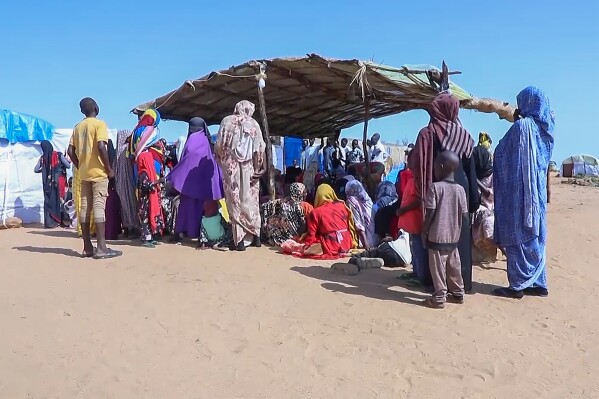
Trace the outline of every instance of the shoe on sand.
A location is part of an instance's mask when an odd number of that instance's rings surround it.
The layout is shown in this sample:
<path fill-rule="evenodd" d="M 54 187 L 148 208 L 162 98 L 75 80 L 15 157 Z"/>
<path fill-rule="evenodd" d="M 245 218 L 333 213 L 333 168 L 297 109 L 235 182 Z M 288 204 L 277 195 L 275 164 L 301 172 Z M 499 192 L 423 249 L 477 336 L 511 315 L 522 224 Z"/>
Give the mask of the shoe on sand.
<path fill-rule="evenodd" d="M 436 309 L 444 309 L 445 307 L 445 303 L 441 302 L 437 302 L 430 298 L 424 301 L 423 300 L 423 305 L 429 308 Z"/>
<path fill-rule="evenodd" d="M 384 260 L 379 258 L 356 258 L 356 263 L 360 270 L 365 269 L 380 268 L 384 266 Z"/>
<path fill-rule="evenodd" d="M 463 304 L 464 302 L 464 296 L 462 295 L 455 295 L 449 294 L 447 297 L 447 301 L 451 303 L 458 304 Z"/>
<path fill-rule="evenodd" d="M 348 263 L 336 263 L 331 266 L 331 272 L 337 274 L 354 275 L 358 274 L 360 269 L 356 265 Z"/>

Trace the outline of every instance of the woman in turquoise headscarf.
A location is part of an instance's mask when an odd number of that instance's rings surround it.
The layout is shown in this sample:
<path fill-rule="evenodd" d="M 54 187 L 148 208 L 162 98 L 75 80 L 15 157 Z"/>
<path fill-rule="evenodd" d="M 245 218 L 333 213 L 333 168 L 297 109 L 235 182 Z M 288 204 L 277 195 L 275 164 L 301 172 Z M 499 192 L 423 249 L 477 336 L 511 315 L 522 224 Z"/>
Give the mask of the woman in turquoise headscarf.
<path fill-rule="evenodd" d="M 518 108 L 515 113 L 515 122 L 498 144 L 494 154 L 493 172 L 495 196 L 495 227 L 494 236 L 497 244 L 505 249 L 509 287 L 493 290 L 494 295 L 520 299 L 525 295 L 547 296 L 546 257 L 547 225 L 546 221 L 547 195 L 547 171 L 553 148 L 554 115 L 546 95 L 536 87 L 526 87 L 517 97 Z"/>

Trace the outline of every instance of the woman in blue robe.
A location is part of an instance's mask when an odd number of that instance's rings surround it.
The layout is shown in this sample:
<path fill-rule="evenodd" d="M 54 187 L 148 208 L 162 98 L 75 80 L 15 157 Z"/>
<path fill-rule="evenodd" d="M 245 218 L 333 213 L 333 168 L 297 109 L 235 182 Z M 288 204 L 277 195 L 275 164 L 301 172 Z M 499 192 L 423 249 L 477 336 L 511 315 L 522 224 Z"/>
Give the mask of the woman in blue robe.
<path fill-rule="evenodd" d="M 495 195 L 495 229 L 494 236 L 499 246 L 505 249 L 509 287 L 494 289 L 494 295 L 520 299 L 525 295 L 547 296 L 546 257 L 547 227 L 546 218 L 547 200 L 547 172 L 554 144 L 553 132 L 554 126 L 554 117 L 547 96 L 536 87 L 526 87 L 517 97 L 518 108 L 515 113 L 515 122 L 498 144 L 495 151 L 493 172 Z"/>

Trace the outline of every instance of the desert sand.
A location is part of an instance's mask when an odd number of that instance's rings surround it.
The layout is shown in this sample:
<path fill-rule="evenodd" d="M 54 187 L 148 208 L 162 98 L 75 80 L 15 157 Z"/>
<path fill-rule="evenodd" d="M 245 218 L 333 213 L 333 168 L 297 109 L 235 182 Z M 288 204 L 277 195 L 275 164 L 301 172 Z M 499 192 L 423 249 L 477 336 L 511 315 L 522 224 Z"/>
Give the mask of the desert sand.
<path fill-rule="evenodd" d="M 467 296 L 465 305 L 448 305 L 445 310 L 432 310 L 419 306 L 426 294 L 402 285 L 397 276 L 405 270 L 371 270 L 352 277 L 330 275 L 330 262 L 307 261 L 281 255 L 268 248 L 250 249 L 244 253 L 224 253 L 167 245 L 151 250 L 126 242 L 112 244 L 125 252 L 123 258 L 105 261 L 77 258 L 82 243 L 69 230 L 18 229 L 0 232 L 0 398 L 460 398 L 599 398 L 599 318 L 596 291 L 599 281 L 599 189 L 559 184 L 556 180 L 548 216 L 550 231 L 547 259 L 550 289 L 549 298 L 526 297 L 519 301 L 489 296 L 494 286 L 506 284 L 505 262 L 475 268 L 476 294 Z"/>

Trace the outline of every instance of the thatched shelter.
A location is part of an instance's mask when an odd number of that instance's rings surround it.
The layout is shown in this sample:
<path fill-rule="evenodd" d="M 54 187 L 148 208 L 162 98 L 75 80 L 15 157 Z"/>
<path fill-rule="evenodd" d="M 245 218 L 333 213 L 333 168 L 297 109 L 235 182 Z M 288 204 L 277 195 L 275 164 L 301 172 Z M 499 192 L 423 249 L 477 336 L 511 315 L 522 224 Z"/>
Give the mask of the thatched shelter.
<path fill-rule="evenodd" d="M 450 91 L 459 99 L 462 107 L 487 112 L 494 112 L 504 119 L 511 119 L 514 110 L 509 104 L 489 99 L 477 99 L 449 80 L 449 76 L 460 72 L 450 72 L 444 62 L 441 70 L 431 66 L 405 66 L 397 68 L 366 61 L 327 59 L 315 54 L 302 57 L 252 61 L 220 71 L 213 72 L 199 79 L 185 81 L 179 88 L 161 97 L 136 107 L 131 111 L 139 115 L 149 108 L 158 109 L 163 119 L 187 121 L 196 116 L 200 116 L 209 124 L 219 124 L 223 118 L 231 114 L 236 103 L 244 98 L 259 105 L 265 140 L 269 140 L 271 131 L 276 136 L 321 137 L 339 136 L 341 130 L 364 122 L 363 146 L 366 157 L 366 170 L 370 170 L 366 142 L 368 119 L 392 115 L 415 109 L 425 109 L 440 91 Z M 266 148 L 269 170 L 270 195 L 274 197 L 274 176 L 270 145 Z"/>
<path fill-rule="evenodd" d="M 236 103 L 244 98 L 258 104 L 257 76 L 265 78 L 267 86 L 263 89 L 271 135 L 314 137 L 328 136 L 365 121 L 365 102 L 369 103 L 369 118 L 377 118 L 426 107 L 443 88 L 444 82 L 465 108 L 497 113 L 501 118 L 509 119 L 514 111 L 508 104 L 492 100 L 475 98 L 449 80 L 447 76 L 458 72 L 447 72 L 425 65 L 404 66 L 399 68 L 382 65 L 367 61 L 327 59 L 315 54 L 303 57 L 252 61 L 224 70 L 211 73 L 199 79 L 185 81 L 179 88 L 163 96 L 134 108 L 132 112 L 138 114 L 149 108 L 155 108 L 159 110 L 163 119 L 186 121 L 195 116 L 201 116 L 209 124 L 219 124 L 224 117 L 232 113 Z"/>

